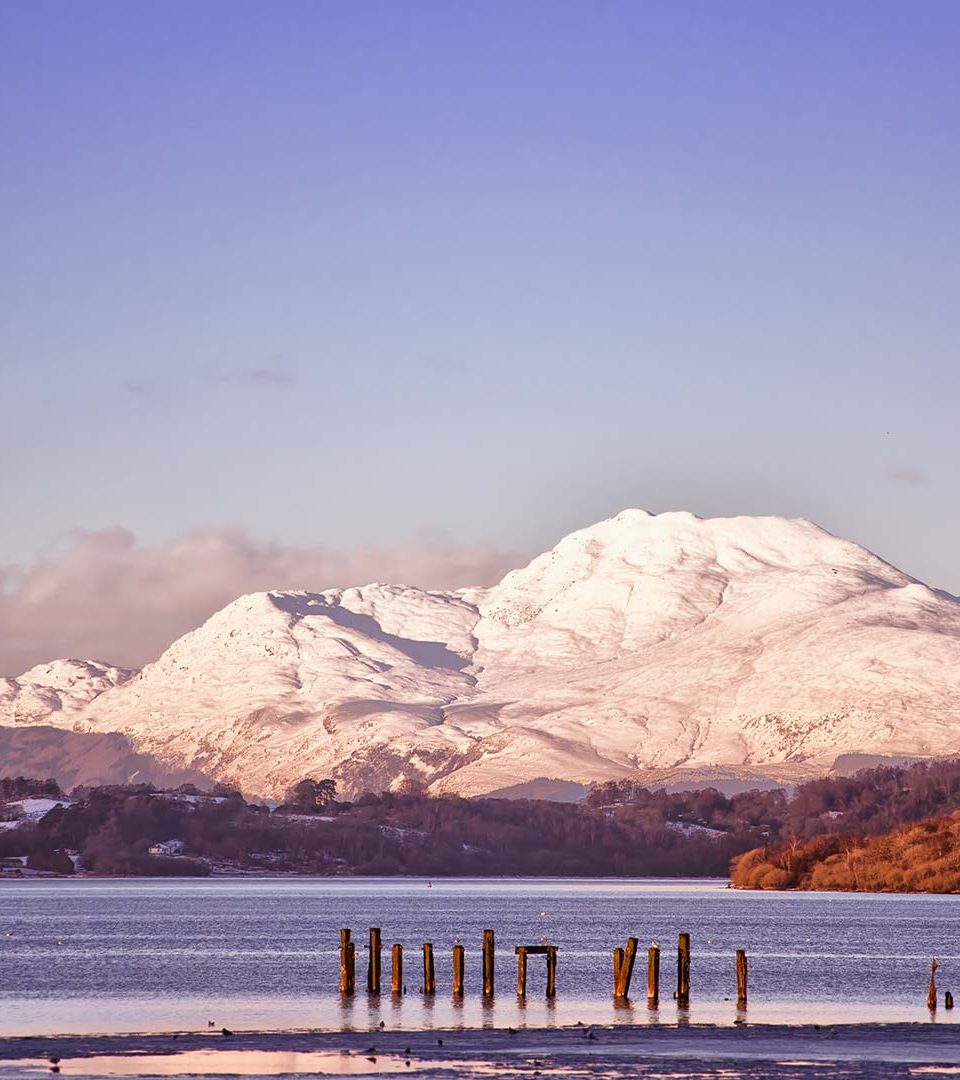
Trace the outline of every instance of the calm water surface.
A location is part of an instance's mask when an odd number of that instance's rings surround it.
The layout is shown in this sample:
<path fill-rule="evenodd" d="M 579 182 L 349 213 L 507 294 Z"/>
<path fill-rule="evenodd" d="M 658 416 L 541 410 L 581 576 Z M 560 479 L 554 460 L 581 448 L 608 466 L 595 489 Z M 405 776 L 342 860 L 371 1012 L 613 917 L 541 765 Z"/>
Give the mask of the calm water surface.
<path fill-rule="evenodd" d="M 931 1020 L 924 1004 L 931 955 L 941 959 L 940 985 L 960 998 L 960 901 L 956 897 L 734 892 L 719 881 L 464 880 L 329 879 L 144 881 L 0 881 L 0 1035 L 206 1030 L 209 1021 L 234 1029 L 417 1027 L 558 1025 L 575 1023 L 734 1022 L 734 952 L 744 946 L 750 956 L 750 1021 Z M 611 950 L 632 934 L 640 938 L 641 954 L 653 939 L 663 946 L 661 1006 L 651 1014 L 645 1003 L 645 955 L 638 956 L 632 1005 L 616 1007 L 611 999 Z M 527 1005 L 516 1002 L 514 944 L 548 942 L 559 945 L 558 998 L 546 1003 L 542 957 L 530 958 Z M 691 1008 L 679 1012 L 674 1003 L 676 934 L 689 930 L 693 944 Z M 367 927 L 383 928 L 385 994 L 372 999 L 364 992 Z M 344 1002 L 338 992 L 339 929 L 351 926 L 357 945 L 357 996 Z M 490 1007 L 479 996 L 480 942 L 487 925 L 497 930 L 497 997 Z M 450 950 L 457 940 L 466 946 L 467 992 L 462 1004 L 450 998 Z M 420 995 L 420 944 L 426 940 L 435 946 L 438 992 L 432 1000 Z M 389 945 L 404 944 L 407 994 L 395 1000 L 389 992 Z M 952 1023 L 954 1014 L 940 1009 L 935 1022 Z"/>

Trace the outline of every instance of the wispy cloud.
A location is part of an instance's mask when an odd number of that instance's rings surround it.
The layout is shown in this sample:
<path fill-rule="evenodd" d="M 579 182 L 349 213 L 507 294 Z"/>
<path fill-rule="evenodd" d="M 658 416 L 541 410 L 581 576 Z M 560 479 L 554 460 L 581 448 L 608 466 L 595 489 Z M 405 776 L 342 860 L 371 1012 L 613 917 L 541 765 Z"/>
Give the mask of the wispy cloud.
<path fill-rule="evenodd" d="M 491 584 L 519 562 L 518 557 L 488 547 L 454 547 L 425 536 L 393 547 L 364 547 L 345 553 L 322 547 L 298 548 L 261 542 L 236 529 L 197 530 L 155 547 L 139 545 L 129 530 L 117 528 L 73 533 L 57 553 L 28 567 L 0 566 L 0 673 L 18 673 L 42 661 L 63 657 L 95 658 L 135 667 L 156 658 L 166 646 L 241 594 L 268 589 L 321 589 L 382 581 L 441 588 Z"/>
<path fill-rule="evenodd" d="M 258 367 L 247 370 L 244 374 L 247 380 L 256 383 L 272 385 L 280 387 L 289 387 L 294 385 L 296 379 L 288 372 L 281 369 L 269 367 Z"/>
<path fill-rule="evenodd" d="M 889 483 L 901 486 L 915 487 L 924 485 L 927 481 L 927 474 L 921 469 L 911 464 L 905 463 L 891 463 L 886 466 L 885 477 Z"/>
<path fill-rule="evenodd" d="M 146 400 L 154 397 L 156 390 L 156 384 L 145 381 L 132 379 L 123 381 L 119 386 L 121 393 L 140 400 Z"/>
<path fill-rule="evenodd" d="M 200 366 L 173 376 L 159 376 L 150 379 L 132 378 L 122 381 L 119 385 L 120 394 L 143 401 L 152 400 L 164 395 L 178 384 L 187 381 L 211 387 L 242 387 L 246 386 L 273 387 L 279 390 L 293 387 L 298 383 L 295 375 L 289 370 L 277 364 L 268 363 L 255 366 L 240 368 L 227 368 L 211 366 Z"/>

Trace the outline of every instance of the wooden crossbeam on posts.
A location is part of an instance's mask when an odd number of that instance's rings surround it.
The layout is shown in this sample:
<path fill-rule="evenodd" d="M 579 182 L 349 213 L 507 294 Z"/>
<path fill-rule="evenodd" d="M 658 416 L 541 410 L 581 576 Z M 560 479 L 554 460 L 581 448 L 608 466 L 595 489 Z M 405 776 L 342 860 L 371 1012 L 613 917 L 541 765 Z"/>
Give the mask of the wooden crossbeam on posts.
<path fill-rule="evenodd" d="M 619 998 L 628 998 L 639 940 L 635 937 L 628 937 L 626 947 L 622 952 L 622 959 L 618 968 L 614 991 L 615 996 Z"/>
<path fill-rule="evenodd" d="M 689 1005 L 690 981 L 690 934 L 685 932 L 678 935 L 678 976 L 676 998 L 678 1006 L 685 1006 Z"/>
<path fill-rule="evenodd" d="M 486 998 L 494 996 L 495 982 L 494 964 L 495 960 L 495 935 L 493 929 L 484 929 L 483 935 L 482 971 L 483 981 L 483 993 Z"/>
<path fill-rule="evenodd" d="M 379 993 L 381 988 L 381 932 L 379 928 L 369 928 L 369 946 L 367 987 L 369 993 Z"/>
<path fill-rule="evenodd" d="M 748 962 L 746 952 L 742 949 L 736 950 L 736 972 L 737 1004 L 738 1008 L 745 1008 L 747 1004 L 748 980 Z"/>
<path fill-rule="evenodd" d="M 657 1008 L 659 1001 L 660 952 L 659 945 L 651 945 L 648 950 L 647 998 L 649 1008 Z"/>
<path fill-rule="evenodd" d="M 426 994 L 434 994 L 436 989 L 433 948 L 432 943 L 423 943 L 423 964 L 424 980 L 423 989 Z"/>
<path fill-rule="evenodd" d="M 465 963 L 465 949 L 463 945 L 459 944 L 453 946 L 452 967 L 453 965 L 453 994 L 461 997 L 464 993 Z"/>
<path fill-rule="evenodd" d="M 558 947 L 554 945 L 536 945 L 524 946 L 515 946 L 518 963 L 517 993 L 520 998 L 525 997 L 528 965 L 528 955 L 546 955 L 547 979 L 546 996 L 552 999 L 556 994 L 556 976 Z"/>
<path fill-rule="evenodd" d="M 353 994 L 355 990 L 355 948 L 351 938 L 351 930 L 345 928 L 340 930 L 340 992 L 344 994 Z"/>
<path fill-rule="evenodd" d="M 393 994 L 402 994 L 403 990 L 403 946 L 400 944 L 393 944 L 391 951 L 391 990 Z"/>

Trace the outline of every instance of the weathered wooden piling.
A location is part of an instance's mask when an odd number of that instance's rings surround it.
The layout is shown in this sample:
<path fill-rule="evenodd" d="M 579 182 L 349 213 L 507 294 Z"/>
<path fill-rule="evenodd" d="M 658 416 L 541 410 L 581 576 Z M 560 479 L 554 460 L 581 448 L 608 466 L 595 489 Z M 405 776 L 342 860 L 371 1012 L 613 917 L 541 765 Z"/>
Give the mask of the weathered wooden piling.
<path fill-rule="evenodd" d="M 678 939 L 678 976 L 676 998 L 678 1005 L 685 1006 L 689 1005 L 690 978 L 690 933 L 680 933 Z"/>
<path fill-rule="evenodd" d="M 628 998 L 633 973 L 638 943 L 638 939 L 634 937 L 628 937 L 626 947 L 622 952 L 622 959 L 618 969 L 614 993 L 617 998 Z"/>
<path fill-rule="evenodd" d="M 517 985 L 517 993 L 518 997 L 526 997 L 527 967 L 527 948 L 523 946 L 517 946 L 515 950 L 518 962 Z"/>
<path fill-rule="evenodd" d="M 613 950 L 613 996 L 617 997 L 617 990 L 619 982 L 619 976 L 620 968 L 623 962 L 624 954 L 624 949 L 616 946 Z"/>
<path fill-rule="evenodd" d="M 738 1008 L 744 1008 L 747 1004 L 748 978 L 748 962 L 746 952 L 742 949 L 736 950 L 736 972 L 737 1004 Z"/>
<path fill-rule="evenodd" d="M 647 995 L 648 1006 L 655 1009 L 658 1005 L 659 1001 L 660 957 L 660 948 L 656 945 L 651 945 L 648 950 Z"/>
<path fill-rule="evenodd" d="M 954 1006 L 954 999 L 951 991 L 946 991 L 944 994 L 944 1005 L 945 1009 L 952 1009 Z"/>
<path fill-rule="evenodd" d="M 432 943 L 424 943 L 422 947 L 423 949 L 423 972 L 424 978 L 423 987 L 425 994 L 434 994 L 436 989 L 433 947 Z"/>
<path fill-rule="evenodd" d="M 354 946 L 351 940 L 351 929 L 342 928 L 340 932 L 340 993 L 354 994 L 355 982 Z"/>
<path fill-rule="evenodd" d="M 379 928 L 369 928 L 369 947 L 367 983 L 368 993 L 379 993 L 381 989 L 381 932 Z"/>
<path fill-rule="evenodd" d="M 931 972 L 926 1005 L 931 1010 L 936 1010 L 937 1006 L 937 991 L 935 975 L 938 968 L 938 962 L 935 957 L 931 963 Z"/>
<path fill-rule="evenodd" d="M 495 962 L 495 935 L 493 929 L 484 929 L 483 934 L 483 955 L 482 960 L 483 994 L 487 997 L 494 996 L 495 980 L 494 966 Z"/>
<path fill-rule="evenodd" d="M 457 996 L 462 996 L 464 992 L 465 960 L 465 949 L 463 945 L 458 944 L 453 946 L 453 956 L 452 960 L 453 972 L 453 994 Z"/>
<path fill-rule="evenodd" d="M 391 954 L 391 989 L 392 993 L 398 995 L 403 993 L 403 946 L 396 943 L 392 945 Z"/>
<path fill-rule="evenodd" d="M 547 946 L 547 975 L 546 998 L 551 999 L 556 996 L 557 947 L 554 944 Z"/>

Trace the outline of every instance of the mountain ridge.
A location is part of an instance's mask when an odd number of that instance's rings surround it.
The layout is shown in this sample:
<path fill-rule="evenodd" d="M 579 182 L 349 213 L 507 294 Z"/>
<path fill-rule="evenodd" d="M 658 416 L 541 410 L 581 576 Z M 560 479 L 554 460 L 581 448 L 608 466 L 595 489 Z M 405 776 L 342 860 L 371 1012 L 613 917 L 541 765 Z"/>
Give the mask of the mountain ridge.
<path fill-rule="evenodd" d="M 492 587 L 443 591 L 380 583 L 341 589 L 253 593 L 237 598 L 138 672 L 108 677 L 98 666 L 99 692 L 74 687 L 45 718 L 38 707 L 14 722 L 55 724 L 80 732 L 120 731 L 169 768 L 199 770 L 255 794 L 276 795 L 304 775 L 333 775 L 348 794 L 415 781 L 439 792 L 482 793 L 546 776 L 581 784 L 628 776 L 642 769 L 793 766 L 806 775 L 846 753 L 922 756 L 956 752 L 960 739 L 960 600 L 930 588 L 867 550 L 804 519 L 769 517 L 701 518 L 685 512 L 627 511 L 572 533 Z"/>

